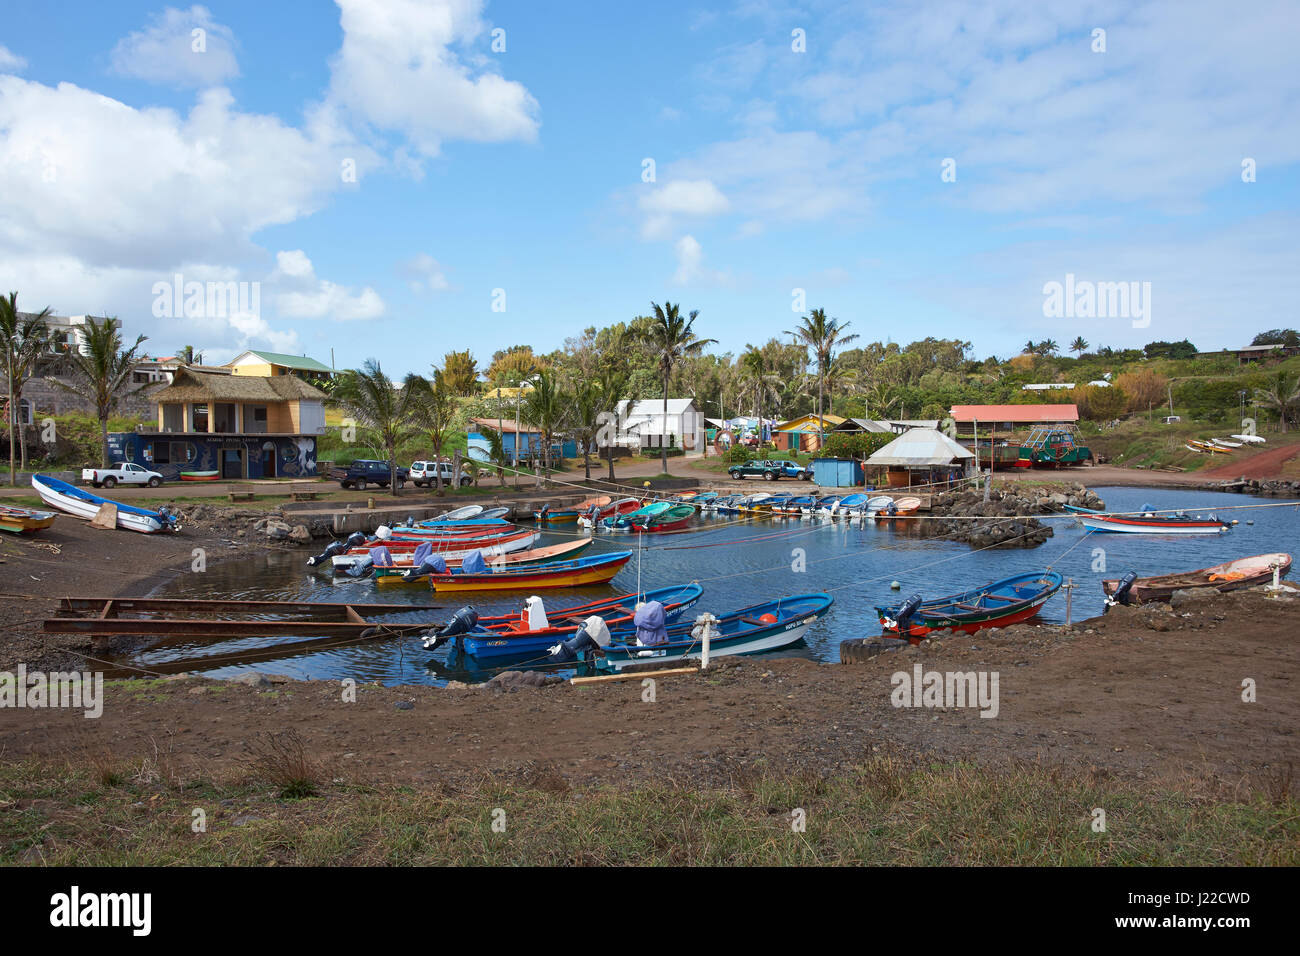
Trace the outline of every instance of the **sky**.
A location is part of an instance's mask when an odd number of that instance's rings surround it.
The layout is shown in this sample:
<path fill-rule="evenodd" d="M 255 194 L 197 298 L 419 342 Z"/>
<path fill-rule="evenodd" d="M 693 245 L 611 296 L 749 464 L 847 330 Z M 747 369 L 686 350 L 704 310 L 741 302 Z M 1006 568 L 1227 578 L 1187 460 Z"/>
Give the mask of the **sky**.
<path fill-rule="evenodd" d="M 249 348 L 305 354 L 343 369 L 376 358 L 391 375 L 428 371 L 449 350 L 470 349 L 484 367 L 494 351 L 519 343 L 547 352 L 587 327 L 629 320 L 665 299 L 700 312 L 695 330 L 734 354 L 794 327 L 805 310 L 821 306 L 865 339 L 905 343 L 926 336 L 971 340 L 975 357 L 1014 355 L 1028 339 L 1130 347 L 1187 337 L 1203 350 L 1244 345 L 1259 330 L 1300 325 L 1300 73 L 1295 59 L 1300 3 L 986 1 L 982 2 L 507 2 L 492 0 L 284 0 L 169 7 L 152 3 L 7 0 L 0 30 L 0 291 L 17 290 L 21 309 L 116 316 L 158 356 L 192 344 L 214 363 Z M 1050 307 L 1052 283 L 1069 290 L 1066 310 Z"/>

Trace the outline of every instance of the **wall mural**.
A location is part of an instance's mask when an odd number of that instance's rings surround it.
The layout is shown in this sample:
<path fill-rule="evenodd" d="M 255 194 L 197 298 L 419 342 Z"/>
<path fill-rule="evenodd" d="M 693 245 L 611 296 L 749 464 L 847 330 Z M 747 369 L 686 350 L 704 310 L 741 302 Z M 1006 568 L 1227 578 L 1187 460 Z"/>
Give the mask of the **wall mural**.
<path fill-rule="evenodd" d="M 109 453 L 113 462 L 132 462 L 159 473 L 168 481 L 181 481 L 181 472 L 221 471 L 222 453 L 229 448 L 243 448 L 247 478 L 262 478 L 262 454 L 264 445 L 272 444 L 275 450 L 276 474 L 268 477 L 312 477 L 316 475 L 316 439 L 312 437 L 284 438 L 214 436 L 210 439 L 200 438 L 175 439 L 163 437 L 160 433 L 109 433 Z M 164 441 L 173 446 L 186 445 L 188 461 L 157 464 L 152 453 L 153 443 Z"/>

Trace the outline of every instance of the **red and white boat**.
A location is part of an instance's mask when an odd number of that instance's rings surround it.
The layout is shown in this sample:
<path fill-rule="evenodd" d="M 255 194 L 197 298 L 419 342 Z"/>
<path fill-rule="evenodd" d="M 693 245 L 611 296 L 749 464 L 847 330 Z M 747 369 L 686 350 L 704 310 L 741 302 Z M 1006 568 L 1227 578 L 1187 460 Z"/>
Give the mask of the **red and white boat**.
<path fill-rule="evenodd" d="M 1140 514 L 1114 514 L 1080 515 L 1079 519 L 1083 526 L 1093 531 L 1106 532 L 1159 534 L 1218 534 L 1229 530 L 1231 525 L 1212 516 L 1207 517 L 1180 515 L 1144 513 Z"/>

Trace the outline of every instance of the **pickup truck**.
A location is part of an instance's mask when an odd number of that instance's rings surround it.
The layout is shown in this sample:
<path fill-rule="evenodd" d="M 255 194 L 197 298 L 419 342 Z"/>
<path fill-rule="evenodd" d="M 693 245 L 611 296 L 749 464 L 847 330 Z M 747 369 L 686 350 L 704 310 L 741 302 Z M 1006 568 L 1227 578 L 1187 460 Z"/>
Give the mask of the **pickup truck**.
<path fill-rule="evenodd" d="M 737 480 L 749 477 L 760 477 L 768 481 L 778 480 L 784 473 L 780 463 L 772 461 L 759 461 L 755 460 L 740 464 L 734 464 L 729 467 L 728 472 L 731 478 Z"/>
<path fill-rule="evenodd" d="M 87 468 L 82 471 L 82 481 L 91 483 L 95 487 L 113 488 L 118 484 L 127 484 L 146 485 L 153 488 L 161 486 L 164 480 L 160 473 L 147 470 L 138 464 L 127 462 L 116 463 L 112 468 Z"/>
<path fill-rule="evenodd" d="M 409 471 L 410 480 L 418 487 L 434 487 L 437 476 L 435 466 L 440 473 L 442 485 L 446 487 L 455 484 L 464 487 L 472 483 L 472 478 L 462 470 L 458 478 L 454 476 L 452 462 L 414 461 Z"/>
<path fill-rule="evenodd" d="M 387 461 L 357 459 L 345 469 L 336 469 L 331 472 L 331 479 L 340 481 L 341 488 L 363 490 L 369 483 L 387 488 L 393 481 L 392 471 Z M 407 469 L 398 466 L 396 477 L 396 487 L 402 489 L 409 476 Z"/>

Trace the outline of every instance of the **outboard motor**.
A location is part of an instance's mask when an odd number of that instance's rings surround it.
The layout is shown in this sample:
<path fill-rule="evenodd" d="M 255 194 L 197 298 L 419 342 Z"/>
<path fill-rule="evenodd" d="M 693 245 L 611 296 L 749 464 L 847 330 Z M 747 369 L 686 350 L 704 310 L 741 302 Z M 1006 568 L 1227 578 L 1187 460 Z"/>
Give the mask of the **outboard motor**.
<path fill-rule="evenodd" d="M 536 515 L 536 521 L 544 521 L 549 513 L 549 503 L 545 503 L 538 511 Z"/>
<path fill-rule="evenodd" d="M 1119 582 L 1113 594 L 1109 595 L 1104 602 L 1107 609 L 1118 604 L 1127 606 L 1131 604 L 1132 600 L 1131 590 L 1138 576 L 1136 571 L 1130 571 L 1125 573 Z"/>
<path fill-rule="evenodd" d="M 598 615 L 593 615 L 584 621 L 569 640 L 557 644 L 551 647 L 548 663 L 560 664 L 588 660 L 595 656 L 602 655 L 611 640 L 606 621 Z"/>
<path fill-rule="evenodd" d="M 473 606 L 465 606 L 456 612 L 450 620 L 440 629 L 435 632 L 426 632 L 423 641 L 424 648 L 430 650 L 435 649 L 450 638 L 468 633 L 477 626 L 479 618 L 477 612 Z"/>
<path fill-rule="evenodd" d="M 322 553 L 308 559 L 308 566 L 315 566 L 325 563 L 335 556 L 365 543 L 365 535 L 360 532 L 355 532 L 343 541 L 336 541 L 327 546 Z"/>
<path fill-rule="evenodd" d="M 892 499 L 884 509 L 882 509 L 883 513 L 891 517 L 897 515 L 898 511 L 898 506 Z"/>
<path fill-rule="evenodd" d="M 530 596 L 525 602 L 522 614 L 522 620 L 528 631 L 546 630 L 550 627 L 544 604 L 540 596 Z"/>
<path fill-rule="evenodd" d="M 923 602 L 923 595 L 919 592 L 914 594 L 896 608 L 893 618 L 885 617 L 884 626 L 887 630 L 894 630 L 902 637 L 907 637 L 907 630 L 909 626 L 910 619 Z"/>
<path fill-rule="evenodd" d="M 644 646 L 656 646 L 668 643 L 668 638 L 665 620 L 665 608 L 660 601 L 651 601 L 638 605 L 634 615 L 637 644 Z"/>
<path fill-rule="evenodd" d="M 401 574 L 402 581 L 411 581 L 430 574 L 444 574 L 448 571 L 446 563 L 441 555 L 429 555 L 418 566 L 414 566 Z"/>
<path fill-rule="evenodd" d="M 392 529 L 385 525 L 380 525 L 376 530 L 375 537 L 378 541 L 383 542 L 389 540 L 392 536 Z"/>

